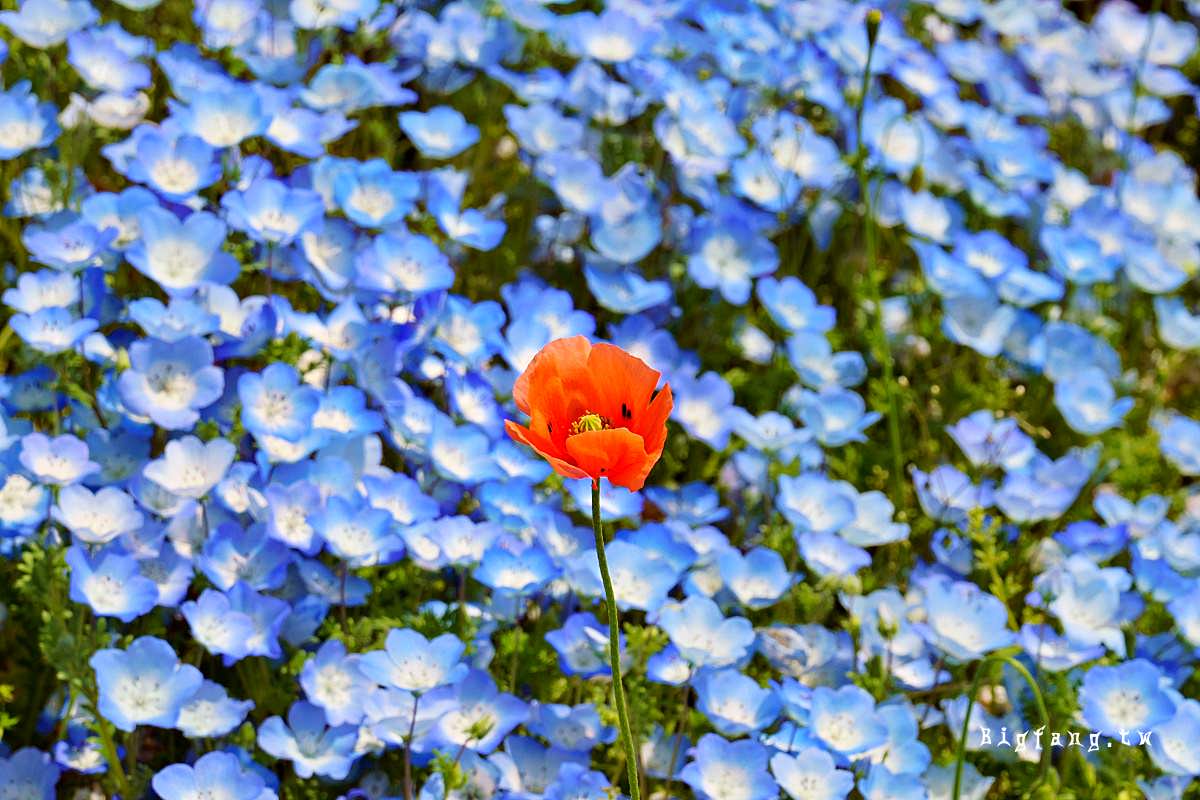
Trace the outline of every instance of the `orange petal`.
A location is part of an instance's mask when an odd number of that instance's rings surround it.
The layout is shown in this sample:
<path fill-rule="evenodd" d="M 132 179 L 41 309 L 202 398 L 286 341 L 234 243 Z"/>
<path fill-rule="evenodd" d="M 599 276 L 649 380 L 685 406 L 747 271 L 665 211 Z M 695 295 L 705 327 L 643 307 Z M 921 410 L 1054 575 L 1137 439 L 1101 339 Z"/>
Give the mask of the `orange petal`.
<path fill-rule="evenodd" d="M 647 458 L 644 441 L 640 435 L 623 428 L 616 428 L 598 431 L 589 431 L 567 438 L 566 448 L 571 460 L 592 479 L 606 477 L 612 483 L 635 491 L 641 488 L 654 461 Z"/>
<path fill-rule="evenodd" d="M 548 462 L 556 472 L 564 477 L 576 479 L 588 477 L 587 473 L 564 458 L 565 454 L 558 451 L 554 444 L 538 436 L 528 429 L 510 420 L 505 420 L 506 431 L 511 438 L 532 448 Z"/>
<path fill-rule="evenodd" d="M 609 418 L 614 426 L 636 429 L 639 417 L 652 395 L 660 377 L 660 373 L 652 369 L 640 359 L 611 344 L 601 343 L 593 346 L 588 357 L 587 370 L 592 380 L 597 399 L 593 411 Z"/>
<path fill-rule="evenodd" d="M 592 345 L 584 335 L 554 340 L 540 350 L 516 381 L 513 388 L 513 397 L 519 409 L 528 415 L 542 384 L 555 375 L 564 380 L 567 376 L 585 369 Z"/>
<path fill-rule="evenodd" d="M 673 408 L 673 395 L 669 384 L 665 384 L 663 388 L 649 405 L 643 415 L 637 430 L 645 440 L 647 453 L 653 456 L 656 462 L 664 447 L 667 431 L 666 422 Z"/>

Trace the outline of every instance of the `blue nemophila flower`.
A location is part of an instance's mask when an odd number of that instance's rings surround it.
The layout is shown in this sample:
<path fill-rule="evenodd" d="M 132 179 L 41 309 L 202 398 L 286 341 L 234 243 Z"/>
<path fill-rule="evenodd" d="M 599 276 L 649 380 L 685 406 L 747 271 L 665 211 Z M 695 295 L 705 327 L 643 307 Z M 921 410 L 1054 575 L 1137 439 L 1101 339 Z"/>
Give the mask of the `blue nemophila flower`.
<path fill-rule="evenodd" d="M 1127 545 L 1130 533 L 1125 525 L 1105 526 L 1089 520 L 1085 520 L 1069 524 L 1066 529 L 1054 535 L 1055 540 L 1061 544 L 1069 554 L 1080 554 L 1097 563 L 1111 559 Z"/>
<path fill-rule="evenodd" d="M 320 195 L 313 190 L 293 188 L 271 178 L 259 178 L 251 183 L 247 189 L 227 192 L 221 197 L 221 206 L 226 212 L 230 225 L 248 235 L 251 239 L 269 246 L 284 246 L 292 243 L 303 233 L 317 225 L 324 213 L 324 204 Z"/>
<path fill-rule="evenodd" d="M 1087 285 L 1111 281 L 1121 263 L 1120 255 L 1106 255 L 1098 242 L 1079 227 L 1063 228 L 1048 225 L 1041 232 L 1039 240 L 1048 257 L 1053 271 L 1062 278 L 1076 284 Z"/>
<path fill-rule="evenodd" d="M 23 273 L 18 276 L 15 287 L 6 289 L 3 294 L 3 303 L 15 311 L 26 314 L 32 314 L 47 308 L 69 308 L 80 302 L 81 290 L 79 278 L 72 274 L 56 270 L 42 270 L 37 272 Z"/>
<path fill-rule="evenodd" d="M 591 612 L 575 612 L 567 618 L 560 629 L 549 631 L 545 636 L 546 641 L 557 652 L 560 669 L 566 674 L 588 678 L 600 675 L 611 675 L 611 669 L 607 659 L 608 632 Z M 624 639 L 619 644 L 624 652 Z"/>
<path fill-rule="evenodd" d="M 86 775 L 94 775 L 103 774 L 108 767 L 101 747 L 88 729 L 74 722 L 68 722 L 63 738 L 56 742 L 53 749 L 55 763 L 63 768 Z M 53 797 L 52 793 L 44 797 Z M 38 795 L 27 795 L 32 798 Z"/>
<path fill-rule="evenodd" d="M 623 610 L 635 609 L 651 612 L 657 611 L 667 599 L 668 592 L 676 585 L 682 572 L 663 559 L 654 557 L 652 553 L 638 544 L 617 540 L 608 545 L 606 550 L 617 606 Z M 571 580 L 577 591 L 590 596 L 604 596 L 595 548 L 588 548 L 577 553 L 572 560 Z"/>
<path fill-rule="evenodd" d="M 195 299 L 175 296 L 165 304 L 154 298 L 144 297 L 129 303 L 127 309 L 131 320 L 140 326 L 148 337 L 170 343 L 176 343 L 189 337 L 202 337 L 216 332 L 220 324 L 220 318 Z"/>
<path fill-rule="evenodd" d="M 87 476 L 100 470 L 100 465 L 89 459 L 89 448 L 83 441 L 72 435 L 66 434 L 51 438 L 41 433 L 36 432 L 25 435 L 21 440 L 20 462 L 39 482 L 62 487 L 77 483 Z"/>
<path fill-rule="evenodd" d="M 223 479 L 236 454 L 236 447 L 226 439 L 215 439 L 205 443 L 193 435 L 167 442 L 163 456 L 145 465 L 144 476 L 172 494 L 195 499 L 202 498 Z"/>
<path fill-rule="evenodd" d="M 379 431 L 384 426 L 383 417 L 379 412 L 366 408 L 366 396 L 359 388 L 352 386 L 336 386 L 322 394 L 317 409 L 312 418 L 313 429 L 324 433 L 331 438 L 349 440 Z"/>
<path fill-rule="evenodd" d="M 732 419 L 728 412 L 733 406 L 733 390 L 723 378 L 714 372 L 707 372 L 697 378 L 673 374 L 670 381 L 675 399 L 672 417 L 681 424 L 690 435 L 716 449 L 725 449 L 732 426 Z"/>
<path fill-rule="evenodd" d="M 357 736 L 357 728 L 350 725 L 329 726 L 322 709 L 308 702 L 298 701 L 289 708 L 286 724 L 278 715 L 265 720 L 259 728 L 257 738 L 259 747 L 273 757 L 291 761 L 298 777 L 308 778 L 314 775 L 340 780 L 345 778 L 357 757 L 354 748 Z"/>
<path fill-rule="evenodd" d="M 968 513 L 974 509 L 989 507 L 993 501 L 991 483 L 985 481 L 978 485 L 974 484 L 968 475 L 950 465 L 941 465 L 926 473 L 912 466 L 910 472 L 920 505 L 924 512 L 937 521 L 961 523 L 966 520 Z"/>
<path fill-rule="evenodd" d="M 90 556 L 79 544 L 68 549 L 65 557 L 70 570 L 70 596 L 74 602 L 85 604 L 98 616 L 116 617 L 126 624 L 154 608 L 159 598 L 158 587 L 154 582 L 140 574 L 138 561 L 116 549 L 109 549 Z"/>
<path fill-rule="evenodd" d="M 352 32 L 360 23 L 368 21 L 379 8 L 379 0 L 357 0 L 332 6 L 313 0 L 293 0 L 289 5 L 289 16 L 298 28 L 309 30 L 318 30 L 330 27 L 337 27 Z"/>
<path fill-rule="evenodd" d="M 240 267 L 232 255 L 221 250 L 228 232 L 225 223 L 211 213 L 198 211 L 183 219 L 157 205 L 143 209 L 135 216 L 140 236 L 126 253 L 126 258 L 136 269 L 156 282 L 170 295 L 189 295 L 203 283 L 230 284 L 238 275 Z"/>
<path fill-rule="evenodd" d="M 1052 599 L 1048 607 L 1059 619 L 1068 640 L 1077 645 L 1104 645 L 1124 657 L 1126 645 L 1121 627 L 1126 621 L 1128 598 L 1123 596 L 1132 586 L 1132 577 L 1122 568 L 1101 568 L 1081 556 L 1071 556 L 1059 566 L 1035 579 L 1034 588 L 1039 594 Z"/>
<path fill-rule="evenodd" d="M 264 134 L 271 119 L 264 111 L 262 96 L 253 84 L 231 83 L 225 87 L 200 90 L 190 94 L 185 107 L 171 102 L 171 119 L 176 121 L 181 129 L 190 134 L 197 136 L 213 147 L 220 148 L 234 147 L 245 139 Z"/>
<path fill-rule="evenodd" d="M 792 800 L 844 800 L 854 786 L 854 775 L 846 770 L 837 769 L 832 755 L 818 747 L 805 747 L 794 754 L 778 753 L 770 759 L 770 768 L 778 784 Z"/>
<path fill-rule="evenodd" d="M 373 683 L 360 669 L 362 655 L 348 655 L 345 645 L 337 640 L 327 640 L 313 657 L 306 662 L 298 678 L 308 700 L 322 708 L 330 725 L 357 724 L 363 719 L 363 703 L 369 689 L 373 688 Z"/>
<path fill-rule="evenodd" d="M 1188 417 L 1173 411 L 1156 414 L 1151 423 L 1159 437 L 1159 447 L 1164 457 L 1170 462 L 1184 475 L 1200 475 L 1200 423 Z"/>
<path fill-rule="evenodd" d="M 118 385 L 122 400 L 132 412 L 149 418 L 156 424 L 169 430 L 190 429 L 199 418 L 199 412 L 219 399 L 224 389 L 224 375 L 220 368 L 213 365 L 213 351 L 207 341 L 198 337 L 189 337 L 170 344 L 155 340 L 134 342 L 129 347 L 130 368 L 119 376 Z"/>
<path fill-rule="evenodd" d="M 26 0 L 20 4 L 18 11 L 0 11 L 0 23 L 6 27 L 23 42 L 33 48 L 44 49 L 63 43 L 72 32 L 86 28 L 97 20 L 98 13 L 87 0 Z"/>
<path fill-rule="evenodd" d="M 25 747 L 0 760 L 0 787 L 11 793 L 14 798 L 27 798 L 31 800 L 52 800 L 56 795 L 56 787 L 62 770 L 50 760 L 49 755 L 33 747 Z"/>
<path fill-rule="evenodd" d="M 946 430 L 974 466 L 998 466 L 1008 470 L 1021 468 L 1031 460 L 1036 451 L 1033 440 L 1021 430 L 1018 421 L 1012 418 L 997 418 L 991 411 L 979 410 L 961 419 Z"/>
<path fill-rule="evenodd" d="M 431 743 L 436 746 L 456 750 L 463 748 L 485 755 L 494 751 L 511 731 L 528 719 L 529 711 L 527 704 L 511 694 L 501 693 L 490 675 L 482 670 L 472 670 L 455 685 L 438 690 L 442 697 L 452 698 L 458 706 L 448 710 L 438 719 L 430 733 Z"/>
<path fill-rule="evenodd" d="M 345 114 L 376 106 L 397 106 L 409 104 L 416 99 L 415 93 L 401 86 L 405 79 L 404 75 L 393 70 L 389 65 L 382 63 L 364 63 L 358 57 L 350 55 L 341 63 L 328 63 L 322 66 L 299 94 L 300 100 L 309 107 L 319 111 L 335 110 Z"/>
<path fill-rule="evenodd" d="M 1193 314 L 1179 297 L 1159 297 L 1153 299 L 1158 333 L 1163 342 L 1174 348 L 1184 350 L 1194 350 L 1200 347 L 1200 315 Z"/>
<path fill-rule="evenodd" d="M 31 92 L 30 81 L 22 81 L 15 84 L 8 90 L 0 93 L 0 159 L 12 159 L 31 149 L 47 146 L 58 136 L 59 128 L 56 122 L 56 109 L 53 103 L 39 103 L 39 98 Z M 0 20 L 6 18 L 11 21 L 15 14 L 6 11 L 0 13 Z M 43 4 L 36 2 L 25 2 L 24 8 Z"/>
<path fill-rule="evenodd" d="M 361 657 L 359 667 L 363 674 L 380 684 L 420 695 L 438 687 L 457 683 L 467 676 L 469 666 L 461 661 L 466 645 L 453 634 L 444 634 L 431 640 L 414 631 L 394 629 L 388 633 L 384 650 L 368 652 Z"/>
<path fill-rule="evenodd" d="M 846 578 L 871 564 L 871 555 L 861 548 L 850 544 L 840 537 L 831 533 L 813 533 L 797 535 L 798 546 L 806 564 L 820 577 L 835 576 L 841 578 Z"/>
<path fill-rule="evenodd" d="M 419 178 L 411 173 L 393 171 L 387 163 L 380 158 L 364 162 L 352 162 L 348 168 L 338 172 L 333 183 L 333 198 L 337 206 L 352 222 L 367 228 L 378 228 L 390 226 L 400 221 L 411 212 L 421 191 Z"/>
<path fill-rule="evenodd" d="M 470 124 L 462 114 L 450 106 L 437 106 L 426 112 L 400 112 L 398 119 L 400 127 L 422 154 L 428 158 L 443 159 L 454 157 L 479 141 L 479 128 Z"/>
<path fill-rule="evenodd" d="M 213 738 L 226 735 L 241 725 L 249 711 L 255 707 L 252 700 L 236 700 L 229 697 L 224 687 L 212 681 L 205 680 L 193 696 L 180 708 L 175 726 L 186 736 L 193 738 Z"/>
<path fill-rule="evenodd" d="M 607 9 L 602 13 L 580 12 L 556 19 L 559 34 L 565 38 L 572 53 L 585 59 L 590 58 L 600 62 L 617 64 L 629 61 L 651 48 L 658 37 L 658 31 L 644 21 L 620 9 Z"/>
<path fill-rule="evenodd" d="M 311 517 L 313 528 L 325 543 L 329 552 L 355 567 L 390 563 L 399 557 L 403 550 L 403 542 L 395 532 L 392 518 L 387 511 L 371 507 L 359 498 L 331 497 L 327 502 L 325 508 Z"/>
<path fill-rule="evenodd" d="M 211 653 L 224 656 L 229 662 L 237 661 L 249 654 L 249 643 L 255 632 L 255 624 L 247 614 L 233 610 L 229 598 L 224 593 L 211 589 L 206 589 L 197 600 L 183 603 L 180 607 L 180 612 L 187 621 L 193 639 Z"/>
<path fill-rule="evenodd" d="M 818 473 L 804 473 L 798 476 L 780 475 L 779 480 L 779 508 L 789 522 L 796 526 L 798 533 L 836 533 L 856 518 L 856 492 L 846 483 L 832 481 Z"/>
<path fill-rule="evenodd" d="M 139 41 L 123 34 L 113 35 L 112 29 L 92 29 L 74 33 L 68 37 L 68 53 L 67 60 L 84 81 L 93 89 L 127 95 L 151 85 L 151 75 L 149 68 L 136 59 L 145 53 L 144 49 L 136 46 Z"/>
<path fill-rule="evenodd" d="M 780 713 L 781 703 L 771 688 L 760 687 L 757 682 L 734 669 L 702 670 L 693 681 L 698 700 L 697 707 L 707 716 L 710 723 L 724 736 L 737 736 L 758 732 L 775 722 Z"/>
<path fill-rule="evenodd" d="M 536 103 L 528 107 L 513 105 L 505 105 L 503 111 L 509 129 L 517 138 L 523 148 L 534 155 L 544 155 L 559 150 L 575 150 L 581 142 L 584 134 L 584 126 L 577 120 L 563 117 L 549 105 L 544 103 Z"/>
<path fill-rule="evenodd" d="M 94 492 L 77 484 L 61 487 L 56 503 L 51 510 L 52 517 L 69 530 L 75 539 L 91 545 L 105 544 L 122 535 L 134 532 L 143 525 L 144 515 L 137 509 L 131 496 L 115 486 L 106 486 Z"/>
<path fill-rule="evenodd" d="M 1017 309 L 1001 302 L 990 293 L 961 295 L 946 298 L 943 303 L 942 330 L 950 340 L 970 347 L 982 355 L 994 357 L 1003 351 L 1008 336 L 1018 317 Z"/>
<path fill-rule="evenodd" d="M 494 218 L 504 200 L 502 195 L 496 196 L 485 209 L 462 208 L 465 193 L 469 177 L 467 173 L 449 168 L 444 168 L 425 174 L 425 184 L 428 196 L 426 203 L 427 209 L 435 218 L 440 229 L 455 242 L 477 250 L 488 251 L 496 247 L 502 239 L 506 230 L 506 225 L 503 220 Z"/>
<path fill-rule="evenodd" d="M 738 616 L 726 618 L 713 600 L 700 596 L 692 596 L 680 603 L 669 603 L 660 610 L 657 625 L 663 629 L 683 657 L 695 666 L 720 668 L 738 665 L 749 656 L 755 637 L 753 627 L 748 619 Z"/>
<path fill-rule="evenodd" d="M 1166 690 L 1168 685 L 1162 671 L 1152 663 L 1143 659 L 1136 659 L 1114 666 L 1096 666 L 1085 673 L 1079 696 L 1084 721 L 1090 728 L 1107 736 L 1118 737 L 1122 731 L 1151 730 L 1171 720 L 1176 712 L 1176 702 Z"/>
<path fill-rule="evenodd" d="M 757 296 L 777 323 L 786 330 L 793 333 L 807 332 L 824 333 L 833 327 L 835 320 L 835 312 L 831 307 L 819 305 L 812 290 L 797 278 L 789 276 L 779 280 L 768 276 L 757 281 L 755 290 Z"/>
<path fill-rule="evenodd" d="M 544 548 L 537 543 L 526 544 L 516 539 L 505 537 L 498 540 L 484 552 L 472 575 L 477 581 L 495 590 L 520 594 L 528 594 L 540 588 L 556 577 L 560 571 Z"/>
<path fill-rule="evenodd" d="M 461 483 L 474 484 L 501 477 L 499 469 L 490 455 L 491 442 L 487 435 L 474 425 L 457 426 L 439 421 L 434 426 L 429 438 L 428 451 L 434 467 L 441 476 Z"/>
<path fill-rule="evenodd" d="M 1200 735 L 1200 703 L 1192 699 L 1185 699 L 1176 706 L 1175 714 L 1167 722 L 1156 725 L 1149 749 L 1152 761 L 1162 770 L 1170 774 L 1194 777 L 1200 774 L 1200 754 L 1195 746 L 1196 737 Z"/>
<path fill-rule="evenodd" d="M 864 430 L 882 418 L 878 412 L 866 412 L 865 402 L 859 394 L 849 390 L 833 387 L 827 387 L 818 392 L 801 391 L 798 400 L 800 419 L 820 443 L 828 447 L 837 447 L 853 441 L 866 441 Z"/>
<path fill-rule="evenodd" d="M 588 287 L 596 301 L 603 307 L 621 314 L 635 314 L 663 305 L 671 299 L 672 289 L 668 281 L 648 280 L 632 266 L 608 268 L 588 264 L 583 268 Z"/>
<path fill-rule="evenodd" d="M 882 765 L 895 774 L 904 775 L 918 775 L 924 772 L 931 762 L 931 755 L 929 749 L 919 738 L 919 722 L 917 714 L 912 706 L 903 701 L 888 701 L 878 707 L 877 713 L 883 719 L 888 731 L 888 739 L 881 752 L 872 755 L 872 760 Z"/>
<path fill-rule="evenodd" d="M 1054 401 L 1056 406 L 1073 429 L 1084 434 L 1097 434 L 1121 424 L 1123 417 L 1133 408 L 1133 398 L 1118 398 L 1108 376 L 1098 367 L 1086 367 L 1061 378 L 1055 385 Z"/>
<path fill-rule="evenodd" d="M 734 549 L 726 550 L 717 557 L 721 578 L 725 585 L 744 606 L 754 609 L 769 607 L 782 598 L 792 583 L 792 577 L 779 553 L 767 547 L 757 547 L 744 554 Z"/>
<path fill-rule="evenodd" d="M 544 737 L 554 745 L 573 752 L 587 752 L 599 745 L 614 742 L 617 734 L 616 728 L 603 726 L 595 705 L 587 704 L 574 706 L 546 703 L 532 703 L 530 719 L 525 726 L 531 732 Z"/>
<path fill-rule="evenodd" d="M 151 725 L 167 728 L 174 727 L 179 710 L 195 693 L 204 679 L 195 667 L 180 663 L 176 654 L 168 643 L 156 637 L 144 636 L 134 640 L 126 649 L 104 649 L 96 652 L 88 662 L 94 670 L 99 693 L 98 711 L 121 731 L 132 731 L 137 725 Z"/>
<path fill-rule="evenodd" d="M 402 536 L 408 547 L 410 557 L 424 569 L 434 570 L 448 566 L 468 567 L 478 564 L 482 559 L 484 554 L 504 532 L 503 528 L 491 522 L 475 522 L 464 516 L 451 516 L 421 522 L 402 529 Z M 481 491 L 486 490 L 500 484 L 486 484 Z M 486 504 L 486 498 L 480 499 Z"/>
<path fill-rule="evenodd" d="M 49 355 L 55 355 L 76 347 L 84 337 L 96 330 L 99 324 L 96 320 L 88 318 L 78 319 L 74 312 L 65 308 L 44 308 L 31 314 L 16 314 L 11 317 L 9 323 L 11 328 L 28 346 L 37 351 Z"/>
<path fill-rule="evenodd" d="M 694 242 L 688 261 L 688 271 L 693 280 L 703 288 L 718 289 L 727 302 L 742 306 L 749 300 L 752 279 L 773 272 L 778 267 L 778 255 L 774 246 L 749 216 L 739 212 L 730 215 L 703 218 L 694 231 Z"/>
<path fill-rule="evenodd" d="M 472 303 L 466 299 L 451 295 L 447 299 L 434 332 L 435 339 L 434 346 L 442 353 L 451 358 L 460 359 L 470 364 L 480 363 L 500 350 L 502 341 L 500 330 L 505 321 L 505 313 L 499 304 L 491 301 Z"/>
<path fill-rule="evenodd" d="M 857 350 L 834 353 L 828 339 L 823 335 L 808 330 L 789 337 L 786 346 L 789 361 L 799 377 L 807 386 L 819 390 L 826 387 L 840 387 L 847 388 L 858 385 L 865 379 L 867 370 L 863 356 Z"/>
<path fill-rule="evenodd" d="M 972 583 L 933 577 L 923 584 L 927 622 L 919 626 L 920 631 L 930 644 L 940 649 L 950 658 L 957 661 L 968 661 L 980 658 L 991 651 L 1012 644 L 1016 635 L 1007 629 L 1009 611 L 1000 600 Z"/>
<path fill-rule="evenodd" d="M 1093 448 L 1088 450 L 1075 449 L 1054 460 L 1040 453 L 1022 470 L 1009 472 L 1001 486 L 994 493 L 995 504 L 1013 521 L 1024 522 L 1060 517 L 1071 506 L 1097 466 L 1099 451 Z"/>
<path fill-rule="evenodd" d="M 812 694 L 809 724 L 812 733 L 829 749 L 845 758 L 852 758 L 873 750 L 887 741 L 887 727 L 876 709 L 874 701 L 868 693 L 855 685 L 845 685 L 838 689 L 821 686 L 814 689 Z"/>
<path fill-rule="evenodd" d="M 374 238 L 369 248 L 359 251 L 355 259 L 355 286 L 371 291 L 403 293 L 414 297 L 449 288 L 453 285 L 455 273 L 445 253 L 427 237 L 399 230 L 392 230 Z"/>
<path fill-rule="evenodd" d="M 7 533 L 22 532 L 32 529 L 45 520 L 50 498 L 50 494 L 46 487 L 33 482 L 23 474 L 14 471 L 6 474 L 0 488 L 0 529 Z"/>
<path fill-rule="evenodd" d="M 865 800 L 926 800 L 929 796 L 925 785 L 919 776 L 910 774 L 897 774 L 880 764 L 872 765 L 865 779 L 859 782 L 859 789 Z"/>
<path fill-rule="evenodd" d="M 679 774 L 680 779 L 687 783 L 701 800 L 772 800 L 778 797 L 779 789 L 768 770 L 769 750 L 753 740 L 730 742 L 714 734 L 706 734 L 688 754 L 692 758 Z"/>
<path fill-rule="evenodd" d="M 158 205 L 158 200 L 154 193 L 139 186 L 131 186 L 118 193 L 101 192 L 88 196 L 82 200 L 80 207 L 82 218 L 100 230 L 114 229 L 118 232 L 110 247 L 115 250 L 123 251 L 137 238 L 139 231 L 136 216 L 142 209 Z"/>
<path fill-rule="evenodd" d="M 1049 624 L 1024 624 L 1021 629 L 1019 636 L 1020 643 L 1029 659 L 1041 668 L 1056 672 L 1070 670 L 1079 665 L 1102 657 L 1105 652 L 1104 647 L 1099 645 L 1091 646 L 1080 645 L 1072 642 L 1067 637 L 1058 635 Z"/>
<path fill-rule="evenodd" d="M 520 789 L 530 793 L 544 790 L 550 783 L 553 776 L 558 774 L 561 768 L 568 764 L 574 764 L 580 767 L 586 767 L 588 762 L 585 756 L 553 746 L 547 747 L 531 737 L 513 734 L 505 740 L 503 755 L 508 757 L 504 762 L 508 776 L 506 782 L 511 783 L 514 789 Z M 502 755 L 498 753 L 494 758 L 499 759 Z"/>
<path fill-rule="evenodd" d="M 383 509 L 389 512 L 397 523 L 405 526 L 436 519 L 439 515 L 438 502 L 426 494 L 416 480 L 401 473 L 365 475 L 363 481 L 369 503 L 374 507 Z M 465 518 L 451 517 L 448 521 Z"/>
<path fill-rule="evenodd" d="M 198 137 L 179 134 L 141 125 L 133 134 L 127 144 L 131 147 L 130 159 L 124 164 L 114 164 L 115 168 L 131 180 L 145 184 L 166 199 L 177 202 L 185 202 L 218 180 L 221 175 L 221 166 L 216 160 L 214 149 Z"/>
<path fill-rule="evenodd" d="M 290 441 L 298 440 L 313 429 L 313 418 L 320 404 L 320 393 L 311 386 L 302 383 L 295 368 L 285 363 L 276 362 L 269 365 L 260 373 L 246 372 L 238 380 L 237 389 L 242 405 L 241 419 L 247 430 L 257 437 L 273 436 Z"/>
<path fill-rule="evenodd" d="M 871 491 L 857 494 L 855 501 L 855 518 L 838 531 L 838 535 L 847 542 L 858 547 L 869 547 L 907 539 L 909 534 L 909 525 L 893 521 L 895 509 L 891 501 L 880 491 Z"/>
<path fill-rule="evenodd" d="M 111 229 L 100 230 L 79 216 L 69 213 L 52 217 L 43 225 L 36 224 L 25 226 L 20 238 L 29 252 L 30 259 L 56 269 L 73 272 L 99 264 L 116 235 L 116 231 Z"/>
<path fill-rule="evenodd" d="M 226 752 L 214 751 L 201 756 L 193 765 L 173 764 L 157 772 L 150 781 L 154 791 L 164 800 L 203 800 L 207 798 L 219 797 L 225 800 L 260 800 L 264 794 L 265 782 L 256 772 L 244 768 L 236 756 Z"/>
<path fill-rule="evenodd" d="M 288 603 L 281 599 L 254 591 L 247 583 L 239 581 L 227 593 L 232 610 L 249 617 L 254 626 L 252 634 L 246 642 L 247 655 L 265 656 L 273 659 L 282 657 L 283 653 L 278 641 L 279 634 L 292 609 Z M 224 660 L 227 666 L 234 660 L 227 656 Z"/>

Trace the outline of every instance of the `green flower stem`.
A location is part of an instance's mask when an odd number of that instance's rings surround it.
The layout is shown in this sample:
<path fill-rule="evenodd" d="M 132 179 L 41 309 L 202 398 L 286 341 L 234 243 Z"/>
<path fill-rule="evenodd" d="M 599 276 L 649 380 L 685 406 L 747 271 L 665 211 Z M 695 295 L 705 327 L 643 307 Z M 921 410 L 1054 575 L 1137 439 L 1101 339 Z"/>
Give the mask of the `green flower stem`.
<path fill-rule="evenodd" d="M 109 776 L 115 784 L 117 790 L 122 798 L 130 797 L 130 787 L 126 774 L 119 757 L 117 747 L 113 737 L 113 731 L 111 723 L 103 717 L 97 709 L 97 704 L 93 702 L 93 711 L 96 721 L 96 730 L 100 739 L 101 749 L 108 765 Z"/>
<path fill-rule="evenodd" d="M 600 489 L 598 480 L 594 480 L 592 487 L 592 516 L 597 556 L 605 594 L 609 625 L 609 651 L 614 699 L 618 715 L 621 739 L 624 750 L 631 800 L 640 800 L 641 796 L 638 769 L 637 749 L 634 741 L 621 677 L 619 636 L 620 632 L 618 612 L 605 552 L 605 543 L 600 514 Z"/>
<path fill-rule="evenodd" d="M 907 497 L 903 466 L 899 403 L 896 395 L 893 357 L 885 326 L 881 285 L 883 280 L 879 274 L 875 222 L 867 164 L 868 150 L 863 139 L 862 124 L 865 106 L 870 87 L 870 78 L 880 17 L 878 10 L 870 10 L 867 17 L 868 37 L 868 48 L 857 102 L 855 123 L 856 141 L 855 167 L 861 196 L 864 230 L 868 298 L 873 308 L 872 316 L 875 354 L 881 365 L 883 385 L 887 401 L 887 422 L 892 460 L 891 476 L 895 495 L 894 502 L 898 509 Z"/>
<path fill-rule="evenodd" d="M 960 800 L 967 739 L 969 735 L 971 713 L 975 704 L 979 687 L 988 665 L 993 662 L 997 662 L 1009 665 L 1025 680 L 1033 695 L 1044 728 L 1049 728 L 1050 718 L 1042 693 L 1035 680 L 1026 667 L 1009 654 L 995 654 L 986 658 L 979 664 L 972 682 L 957 748 L 952 800 Z M 1050 748 L 1043 746 L 1040 758 L 1039 778 L 1035 787 L 1044 783 L 1050 764 Z"/>

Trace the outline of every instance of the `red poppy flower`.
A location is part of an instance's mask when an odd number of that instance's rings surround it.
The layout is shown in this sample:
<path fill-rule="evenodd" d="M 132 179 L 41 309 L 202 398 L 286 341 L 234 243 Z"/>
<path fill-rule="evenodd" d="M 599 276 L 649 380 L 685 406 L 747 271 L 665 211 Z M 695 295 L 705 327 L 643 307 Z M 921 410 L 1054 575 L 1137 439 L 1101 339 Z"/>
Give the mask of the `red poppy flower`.
<path fill-rule="evenodd" d="M 506 430 L 513 439 L 528 445 L 549 461 L 557 473 L 568 478 L 607 478 L 611 483 L 636 491 L 642 488 L 648 473 L 661 456 L 666 436 L 666 420 L 674 405 L 669 385 L 654 393 L 661 374 L 619 347 L 604 343 L 592 345 L 584 335 L 551 341 L 536 355 L 514 385 L 514 398 L 519 409 L 531 417 L 528 427 L 506 420 Z"/>

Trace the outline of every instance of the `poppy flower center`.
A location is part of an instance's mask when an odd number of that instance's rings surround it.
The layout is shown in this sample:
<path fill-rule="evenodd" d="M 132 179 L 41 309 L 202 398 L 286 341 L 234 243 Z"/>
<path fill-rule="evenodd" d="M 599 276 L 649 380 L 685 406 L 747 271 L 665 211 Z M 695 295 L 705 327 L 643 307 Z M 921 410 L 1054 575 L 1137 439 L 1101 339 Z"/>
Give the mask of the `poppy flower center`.
<path fill-rule="evenodd" d="M 576 435 L 584 432 L 605 430 L 613 427 L 611 422 L 608 418 L 592 412 L 587 412 L 574 421 L 570 428 L 570 435 Z"/>

